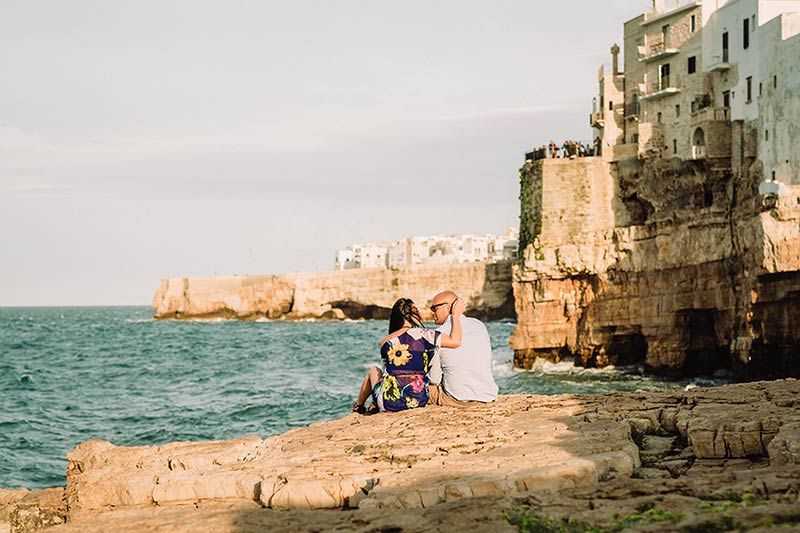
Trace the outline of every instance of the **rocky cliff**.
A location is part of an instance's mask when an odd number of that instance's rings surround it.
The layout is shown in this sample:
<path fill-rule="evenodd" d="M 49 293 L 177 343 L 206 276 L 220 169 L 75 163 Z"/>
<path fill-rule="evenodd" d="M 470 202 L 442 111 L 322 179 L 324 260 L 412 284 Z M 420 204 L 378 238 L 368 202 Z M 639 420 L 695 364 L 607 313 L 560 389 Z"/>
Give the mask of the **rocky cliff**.
<path fill-rule="evenodd" d="M 800 524 L 800 381 L 782 380 L 685 391 L 553 396 L 515 395 L 466 409 L 429 407 L 405 412 L 364 416 L 350 414 L 338 420 L 315 424 L 265 439 L 255 436 L 224 442 L 171 443 L 158 446 L 119 447 L 105 441 L 87 441 L 68 455 L 67 487 L 39 491 L 0 491 L 0 529 L 19 533 L 56 524 L 59 531 L 165 530 L 176 531 L 330 531 L 515 531 L 514 523 L 545 524 L 553 531 L 606 531 L 645 526 L 647 531 L 715 531 L 740 530 L 782 524 Z"/>
<path fill-rule="evenodd" d="M 643 363 L 648 371 L 676 377 L 729 370 L 742 380 L 800 375 L 800 250 L 800 187 L 788 187 L 779 194 L 759 194 L 760 167 L 753 157 L 732 165 L 730 160 L 629 159 L 611 163 L 598 157 L 573 160 L 549 160 L 527 163 L 521 172 L 521 238 L 525 242 L 524 259 L 513 275 L 518 324 L 511 340 L 517 367 L 530 368 L 538 357 L 552 359 L 572 357 L 585 366 Z"/>
<path fill-rule="evenodd" d="M 491 319 L 512 318 L 514 313 L 510 262 L 489 264 L 479 263 L 433 266 L 414 266 L 404 270 L 364 269 L 312 273 L 300 273 L 266 276 L 246 276 L 203 278 L 180 278 L 163 280 L 153 299 L 156 319 L 216 318 L 256 319 L 260 318 L 296 320 L 310 318 L 333 319 L 387 319 L 392 305 L 399 297 L 410 297 L 417 303 L 424 318 L 429 318 L 427 304 L 436 293 L 449 289 L 468 299 L 468 313 L 476 318 Z"/>

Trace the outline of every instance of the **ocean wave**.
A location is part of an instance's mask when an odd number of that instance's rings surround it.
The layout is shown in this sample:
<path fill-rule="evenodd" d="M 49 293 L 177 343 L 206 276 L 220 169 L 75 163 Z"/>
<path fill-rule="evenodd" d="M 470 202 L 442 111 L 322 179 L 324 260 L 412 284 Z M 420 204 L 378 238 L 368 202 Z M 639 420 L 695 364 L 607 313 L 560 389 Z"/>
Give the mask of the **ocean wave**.
<path fill-rule="evenodd" d="M 492 360 L 492 370 L 494 378 L 504 378 L 512 376 L 514 373 L 520 371 L 514 367 L 513 362 L 509 360 L 501 361 L 496 360 Z"/>

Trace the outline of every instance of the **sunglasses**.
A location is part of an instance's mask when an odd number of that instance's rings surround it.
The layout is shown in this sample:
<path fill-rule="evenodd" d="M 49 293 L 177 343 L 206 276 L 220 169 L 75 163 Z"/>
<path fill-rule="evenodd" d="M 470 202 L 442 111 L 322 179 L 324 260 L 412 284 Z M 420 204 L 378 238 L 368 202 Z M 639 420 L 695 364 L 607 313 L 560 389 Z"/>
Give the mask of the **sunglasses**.
<path fill-rule="evenodd" d="M 443 302 L 438 304 L 433 305 L 429 308 L 431 312 L 435 314 L 438 307 L 445 305 L 452 305 L 451 303 L 447 302 Z"/>

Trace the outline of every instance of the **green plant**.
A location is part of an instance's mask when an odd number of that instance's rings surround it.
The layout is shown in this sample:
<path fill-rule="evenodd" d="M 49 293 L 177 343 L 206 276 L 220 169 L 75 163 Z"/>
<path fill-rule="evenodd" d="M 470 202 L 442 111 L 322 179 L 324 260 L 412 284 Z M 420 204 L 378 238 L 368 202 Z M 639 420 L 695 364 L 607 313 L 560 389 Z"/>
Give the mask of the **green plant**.
<path fill-rule="evenodd" d="M 611 533 L 623 531 L 630 528 L 643 526 L 659 522 L 671 522 L 676 524 L 684 519 L 684 515 L 653 507 L 654 503 L 650 502 L 637 507 L 637 512 L 641 509 L 640 513 L 629 515 L 621 519 L 619 514 L 615 513 L 613 517 L 618 520 L 612 525 L 607 527 L 599 526 L 592 526 L 585 524 L 571 524 L 564 521 L 542 516 L 532 512 L 528 506 L 522 506 L 510 513 L 505 513 L 501 516 L 511 524 L 517 526 L 520 533 Z"/>
<path fill-rule="evenodd" d="M 631 438 L 636 445 L 639 450 L 644 450 L 647 445 L 647 440 L 644 433 L 635 430 L 631 430 Z"/>
<path fill-rule="evenodd" d="M 744 528 L 743 524 L 729 515 L 724 515 L 714 520 L 710 520 L 679 528 L 680 533 L 710 533 L 725 532 L 735 530 L 740 530 Z"/>
<path fill-rule="evenodd" d="M 531 512 L 528 506 L 524 505 L 510 513 L 503 513 L 502 517 L 512 525 L 516 525 L 521 533 L 583 533 L 586 529 L 577 529 L 562 521 L 547 517 L 543 517 Z"/>
<path fill-rule="evenodd" d="M 661 522 L 669 521 L 667 522 L 677 523 L 684 519 L 684 514 L 677 514 L 663 509 L 653 508 L 644 513 L 644 516 L 648 523 Z"/>
<path fill-rule="evenodd" d="M 745 490 L 741 497 L 742 505 L 747 506 L 745 507 L 750 507 L 763 504 L 760 498 L 755 494 L 749 490 Z"/>

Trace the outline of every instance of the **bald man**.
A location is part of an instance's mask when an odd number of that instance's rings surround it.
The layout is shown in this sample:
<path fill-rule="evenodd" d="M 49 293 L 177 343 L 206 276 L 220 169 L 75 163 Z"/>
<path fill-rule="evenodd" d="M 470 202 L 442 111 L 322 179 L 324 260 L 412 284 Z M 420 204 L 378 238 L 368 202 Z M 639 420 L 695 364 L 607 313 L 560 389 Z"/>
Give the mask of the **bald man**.
<path fill-rule="evenodd" d="M 485 325 L 479 320 L 461 315 L 462 341 L 459 348 L 441 348 L 438 355 L 432 360 L 429 376 L 431 382 L 429 386 L 430 402 L 437 405 L 464 407 L 477 402 L 485 403 L 497 400 L 498 388 L 493 378 L 491 362 L 492 354 L 490 339 Z M 451 308 L 457 297 L 453 291 L 444 291 L 435 296 L 430 307 L 435 323 L 441 325 L 437 330 L 449 334 L 452 327 Z"/>

